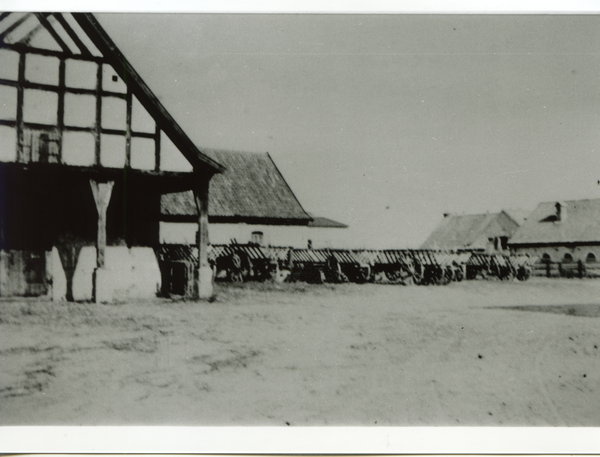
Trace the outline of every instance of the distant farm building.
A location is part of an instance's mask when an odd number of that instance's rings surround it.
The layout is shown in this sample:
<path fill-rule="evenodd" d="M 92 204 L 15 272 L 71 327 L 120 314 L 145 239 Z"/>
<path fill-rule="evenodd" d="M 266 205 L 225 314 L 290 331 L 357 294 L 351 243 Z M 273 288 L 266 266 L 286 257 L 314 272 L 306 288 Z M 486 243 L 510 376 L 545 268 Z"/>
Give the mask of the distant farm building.
<path fill-rule="evenodd" d="M 207 221 L 208 183 L 213 175 L 224 168 L 211 158 L 201 153 L 157 99 L 91 14 L 3 13 L 0 17 L 0 240 L 0 296 L 47 295 L 57 299 L 108 301 L 117 296 L 151 297 L 156 295 L 161 276 L 153 248 L 158 245 L 161 194 L 182 191 L 193 191 L 193 201 L 201 210 L 195 221 L 199 233 L 199 296 L 212 296 L 211 273 L 207 257 Z"/>
<path fill-rule="evenodd" d="M 347 225 L 322 217 L 314 217 L 305 211 L 269 154 L 232 151 L 203 149 L 203 153 L 225 166 L 226 170 L 212 179 L 210 183 L 209 202 L 208 208 L 211 244 L 228 244 L 233 240 L 241 244 L 252 243 L 265 246 L 283 246 L 301 248 L 306 248 L 310 242 L 313 248 L 330 247 L 338 241 L 341 231 L 345 231 Z M 197 232 L 197 211 L 191 191 L 164 195 L 162 199 L 160 234 L 161 242 L 171 244 L 194 244 Z"/>
<path fill-rule="evenodd" d="M 509 242 L 510 249 L 517 253 L 525 253 L 538 256 L 540 260 L 537 266 L 537 274 L 549 276 L 598 276 L 600 272 L 600 266 L 598 262 L 600 258 L 600 199 L 586 199 L 573 201 L 540 203 L 527 220 L 515 233 Z"/>
<path fill-rule="evenodd" d="M 445 214 L 441 222 L 422 245 L 420 249 L 465 250 L 490 251 L 503 251 L 507 249 L 508 240 L 518 228 L 519 224 L 505 211 L 498 212 L 500 213 L 468 215 Z"/>

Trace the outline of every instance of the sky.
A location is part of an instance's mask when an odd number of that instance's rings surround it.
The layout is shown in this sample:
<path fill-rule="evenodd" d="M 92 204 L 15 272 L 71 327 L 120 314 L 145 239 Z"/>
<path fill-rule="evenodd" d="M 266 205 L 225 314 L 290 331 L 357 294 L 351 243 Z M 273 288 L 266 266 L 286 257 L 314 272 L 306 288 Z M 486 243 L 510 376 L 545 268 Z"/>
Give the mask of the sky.
<path fill-rule="evenodd" d="M 444 212 L 472 214 L 512 209 L 532 210 L 539 202 L 600 197 L 600 15 L 352 14 L 171 14 L 95 13 L 98 20 L 191 139 L 200 147 L 269 152 L 306 211 L 348 224 L 353 247 L 384 248 L 418 247 L 441 221 Z"/>

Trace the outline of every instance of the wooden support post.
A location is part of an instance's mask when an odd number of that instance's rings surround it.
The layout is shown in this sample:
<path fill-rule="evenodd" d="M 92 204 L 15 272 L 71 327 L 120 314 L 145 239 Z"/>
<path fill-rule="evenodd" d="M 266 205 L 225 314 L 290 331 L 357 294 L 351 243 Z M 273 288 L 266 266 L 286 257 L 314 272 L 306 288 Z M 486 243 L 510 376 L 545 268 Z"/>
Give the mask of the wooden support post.
<path fill-rule="evenodd" d="M 195 201 L 198 213 L 198 256 L 199 260 L 198 271 L 198 298 L 203 299 L 209 299 L 213 297 L 213 273 L 208 260 L 208 247 L 209 243 L 208 222 L 208 207 L 209 183 L 212 176 L 202 176 L 198 181 L 198 185 L 194 190 Z"/>
<path fill-rule="evenodd" d="M 104 270 L 105 262 L 106 238 L 106 214 L 115 181 L 99 182 L 91 179 L 90 183 L 96 205 L 98 216 L 98 223 L 96 249 L 96 253 L 97 267 L 94 273 L 94 302 L 110 301 L 111 297 L 109 290 L 105 287 L 106 283 L 104 280 L 103 274 L 100 270 Z"/>

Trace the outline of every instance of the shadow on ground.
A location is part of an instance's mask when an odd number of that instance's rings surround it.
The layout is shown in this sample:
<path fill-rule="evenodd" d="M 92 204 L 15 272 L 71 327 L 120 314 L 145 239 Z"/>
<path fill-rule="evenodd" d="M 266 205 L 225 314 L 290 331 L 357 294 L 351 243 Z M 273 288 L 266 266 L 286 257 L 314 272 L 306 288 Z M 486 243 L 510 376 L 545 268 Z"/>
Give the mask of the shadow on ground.
<path fill-rule="evenodd" d="M 569 304 L 567 305 L 524 305 L 514 306 L 490 307 L 490 309 L 504 309 L 534 312 L 539 312 L 555 314 L 561 314 L 580 317 L 600 317 L 600 304 Z"/>

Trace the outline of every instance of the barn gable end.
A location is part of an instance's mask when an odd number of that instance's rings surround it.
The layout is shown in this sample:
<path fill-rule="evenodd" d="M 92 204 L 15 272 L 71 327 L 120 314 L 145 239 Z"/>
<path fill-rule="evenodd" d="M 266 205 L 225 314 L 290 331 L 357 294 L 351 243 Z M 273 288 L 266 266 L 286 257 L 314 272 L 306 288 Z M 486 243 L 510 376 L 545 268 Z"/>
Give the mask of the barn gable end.
<path fill-rule="evenodd" d="M 159 243 L 160 197 L 165 193 L 191 190 L 194 194 L 194 202 L 204 209 L 208 200 L 208 183 L 213 176 L 223 171 L 224 167 L 200 151 L 171 116 L 92 15 L 85 13 L 47 13 L 18 12 L 0 14 L 0 204 L 0 260 L 4 273 L 0 282 L 0 296 L 35 291 L 36 295 L 51 293 L 54 298 L 76 298 L 78 287 L 85 289 L 81 299 L 109 300 L 117 283 L 125 290 L 145 289 L 142 295 L 155 294 L 157 289 L 131 274 L 132 269 L 140 270 L 153 263 L 147 271 L 156 276 L 156 260 L 151 250 Z M 205 210 L 195 219 L 204 235 L 198 246 L 201 253 L 199 269 L 206 277 L 207 217 Z M 197 288 L 206 298 L 213 293 L 209 280 Z M 35 287 L 11 287 L 22 280 L 36 282 Z M 64 285 L 64 292 L 56 292 L 58 282 Z M 62 270 L 66 281 L 57 281 Z M 30 274 L 33 270 L 46 273 Z"/>

